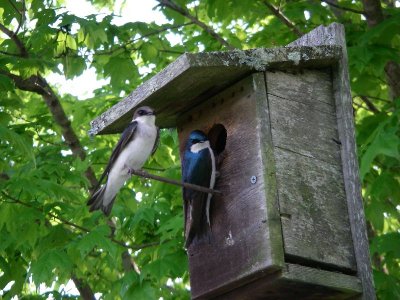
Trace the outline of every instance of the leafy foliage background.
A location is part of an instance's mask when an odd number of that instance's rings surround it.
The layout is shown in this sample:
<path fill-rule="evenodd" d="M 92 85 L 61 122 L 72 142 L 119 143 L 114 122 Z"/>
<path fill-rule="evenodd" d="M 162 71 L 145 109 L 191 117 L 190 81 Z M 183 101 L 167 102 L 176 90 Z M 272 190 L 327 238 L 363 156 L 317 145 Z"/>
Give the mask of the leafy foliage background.
<path fill-rule="evenodd" d="M 156 9 L 162 12 L 169 21 L 165 24 L 134 22 L 119 26 L 113 25 L 114 14 L 90 15 L 82 19 L 63 9 L 63 0 L 1 0 L 0 5 L 0 288 L 2 297 L 9 299 L 14 296 L 44 298 L 52 294 L 54 298 L 74 298 L 62 286 L 72 279 L 83 299 L 92 299 L 94 293 L 101 293 L 103 299 L 189 299 L 187 261 L 183 247 L 181 189 L 156 182 L 134 178 L 121 190 L 112 213 L 114 226 L 98 212 L 90 214 L 85 205 L 89 190 L 105 165 L 118 136 L 104 136 L 92 139 L 87 134 L 90 121 L 128 94 L 139 84 L 159 71 L 185 51 L 190 52 L 282 46 L 316 27 L 336 21 L 344 24 L 346 29 L 360 169 L 376 289 L 379 299 L 400 299 L 400 181 L 400 137 L 400 16 L 399 1 L 362 0 L 299 1 L 183 0 L 159 0 Z M 68 78 L 79 77 L 87 68 L 95 68 L 98 78 L 110 78 L 110 83 L 96 90 L 93 99 L 78 99 L 71 95 L 59 94 L 57 86 L 50 86 L 45 78 L 54 72 Z M 180 178 L 180 169 L 176 132 L 164 129 L 161 138 L 161 147 L 147 165 L 166 177 Z M 113 12 L 113 0 L 91 0 L 97 8 L 107 7 Z M 172 33 L 180 37 L 181 43 L 173 46 L 167 37 Z M 46 293 L 39 290 L 41 282 L 48 287 Z M 139 70 L 143 67 L 150 71 L 145 74 Z"/>

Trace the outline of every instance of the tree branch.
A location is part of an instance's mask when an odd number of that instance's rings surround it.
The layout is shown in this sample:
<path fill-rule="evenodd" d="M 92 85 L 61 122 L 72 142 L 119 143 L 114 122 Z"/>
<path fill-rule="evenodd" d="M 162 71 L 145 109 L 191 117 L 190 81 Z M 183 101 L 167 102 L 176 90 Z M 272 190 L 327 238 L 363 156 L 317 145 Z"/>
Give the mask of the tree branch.
<path fill-rule="evenodd" d="M 290 28 L 293 33 L 299 37 L 300 37 L 305 34 L 289 19 L 277 8 L 270 3 L 266 0 L 262 0 L 263 4 L 279 19 L 288 27 Z"/>
<path fill-rule="evenodd" d="M 400 97 L 400 65 L 397 63 L 393 61 L 389 61 L 385 66 L 385 68 L 384 68 L 387 79 L 390 89 L 390 95 L 392 99 L 394 99 Z"/>
<path fill-rule="evenodd" d="M 203 22 L 199 20 L 196 16 L 191 15 L 189 11 L 187 9 L 180 6 L 170 0 L 156 0 L 161 4 L 159 5 L 167 7 L 169 8 L 180 14 L 185 17 L 191 20 L 192 22 L 200 27 L 209 34 L 215 39 L 222 45 L 226 47 L 230 50 L 234 50 L 235 48 L 234 46 L 229 43 L 217 33 L 214 31 L 215 30 Z"/>
<path fill-rule="evenodd" d="M 370 27 L 374 27 L 375 26 L 384 20 L 384 18 L 381 5 L 380 0 L 362 0 L 363 5 L 364 9 L 364 14 L 366 18 L 368 26 Z"/>
<path fill-rule="evenodd" d="M 351 8 L 341 6 L 332 1 L 325 0 L 321 0 L 321 2 L 323 2 L 330 6 L 341 10 L 363 15 L 366 13 L 363 11 Z"/>
<path fill-rule="evenodd" d="M 131 173 L 138 176 L 150 179 L 153 179 L 162 182 L 187 188 L 193 190 L 205 193 L 217 194 L 221 194 L 221 192 L 220 191 L 211 189 L 201 186 L 184 182 L 177 181 L 172 179 L 166 178 L 148 173 L 142 170 L 131 170 Z"/>
<path fill-rule="evenodd" d="M 19 50 L 21 56 L 24 57 L 28 57 L 28 53 L 26 48 L 25 47 L 25 46 L 15 33 L 7 28 L 1 23 L 0 24 L 0 31 L 1 31 L 7 35 L 15 44 Z"/>
<path fill-rule="evenodd" d="M 140 271 L 138 266 L 132 258 L 128 251 L 124 251 L 121 255 L 122 263 L 124 271 L 127 272 L 134 270 L 136 273 L 140 274 Z"/>
<path fill-rule="evenodd" d="M 85 282 L 74 275 L 73 274 L 71 279 L 72 279 L 82 298 L 82 299 L 87 300 L 91 300 L 96 299 L 94 294 L 91 288 Z"/>
<path fill-rule="evenodd" d="M 45 79 L 39 75 L 35 75 L 25 79 L 19 76 L 0 69 L 0 73 L 8 77 L 13 80 L 16 87 L 22 90 L 36 93 L 41 95 L 52 115 L 57 125 L 61 128 L 62 134 L 66 143 L 69 147 L 74 155 L 82 160 L 86 158 L 85 152 L 77 136 L 72 128 L 71 123 L 66 115 L 58 98 Z M 92 187 L 97 186 L 97 180 L 91 166 L 84 172 Z"/>

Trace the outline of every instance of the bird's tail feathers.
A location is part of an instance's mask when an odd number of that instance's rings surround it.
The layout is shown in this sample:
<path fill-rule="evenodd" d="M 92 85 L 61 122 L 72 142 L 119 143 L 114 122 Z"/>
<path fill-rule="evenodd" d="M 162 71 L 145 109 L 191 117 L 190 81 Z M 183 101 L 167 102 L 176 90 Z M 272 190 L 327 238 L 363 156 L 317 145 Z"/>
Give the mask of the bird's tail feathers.
<path fill-rule="evenodd" d="M 187 249 L 192 245 L 197 245 L 206 242 L 211 245 L 212 236 L 212 232 L 211 227 L 207 222 L 203 222 L 203 226 L 201 226 L 200 230 L 194 230 L 194 226 L 190 228 L 185 242 L 185 248 Z"/>
<path fill-rule="evenodd" d="M 115 197 L 113 198 L 109 204 L 105 206 L 103 200 L 107 185 L 108 184 L 104 184 L 103 186 L 98 189 L 97 190 L 91 197 L 88 201 L 86 205 L 90 206 L 89 211 L 91 212 L 97 210 L 102 210 L 107 217 L 110 213 L 115 199 Z"/>

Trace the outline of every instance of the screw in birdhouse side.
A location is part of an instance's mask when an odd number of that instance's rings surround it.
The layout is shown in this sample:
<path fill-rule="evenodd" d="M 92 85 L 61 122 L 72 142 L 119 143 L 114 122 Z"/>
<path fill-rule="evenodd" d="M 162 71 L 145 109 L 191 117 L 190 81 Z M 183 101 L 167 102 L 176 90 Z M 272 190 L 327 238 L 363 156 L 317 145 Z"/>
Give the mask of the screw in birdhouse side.
<path fill-rule="evenodd" d="M 252 184 L 255 184 L 257 181 L 257 177 L 253 175 L 254 176 L 251 176 L 250 180 Z"/>

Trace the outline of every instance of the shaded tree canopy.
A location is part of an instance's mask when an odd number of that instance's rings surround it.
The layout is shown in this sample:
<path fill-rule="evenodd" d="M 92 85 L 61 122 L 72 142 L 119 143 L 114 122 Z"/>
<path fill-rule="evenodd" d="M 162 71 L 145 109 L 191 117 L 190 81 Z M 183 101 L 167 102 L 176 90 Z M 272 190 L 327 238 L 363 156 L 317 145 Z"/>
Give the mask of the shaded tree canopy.
<path fill-rule="evenodd" d="M 95 293 L 105 299 L 188 299 L 189 295 L 187 259 L 183 247 L 182 191 L 176 187 L 135 177 L 120 191 L 109 221 L 99 212 L 89 213 L 85 205 L 89 189 L 95 185 L 119 136 L 112 136 L 90 139 L 87 133 L 90 121 L 128 94 L 142 82 L 158 72 L 184 52 L 191 52 L 283 46 L 320 25 L 338 22 L 345 24 L 361 176 L 376 289 L 380 299 L 400 299 L 400 153 L 400 2 L 392 0 L 349 0 L 303 1 L 257 0 L 251 1 L 229 0 L 157 0 L 155 9 L 163 14 L 167 21 L 163 23 L 130 22 L 116 26 L 112 0 L 91 0 L 91 4 L 98 8 L 107 8 L 111 13 L 79 17 L 64 9 L 64 0 L 1 0 L 0 6 L 0 292 L 5 299 L 35 295 L 39 298 L 79 297 L 92 300 Z M 163 130 L 159 149 L 145 166 L 166 177 L 180 179 L 180 168 L 176 132 Z M 97 79 L 107 79 L 106 84 L 94 91 L 94 96 L 86 99 L 60 93 L 59 86 L 50 84 L 48 78 L 53 74 L 60 74 L 67 79 L 78 78 L 89 68 L 96 70 Z M 64 286 L 70 279 L 81 295 L 70 295 Z M 171 42 L 171 37 L 180 41 L 177 45 Z"/>

